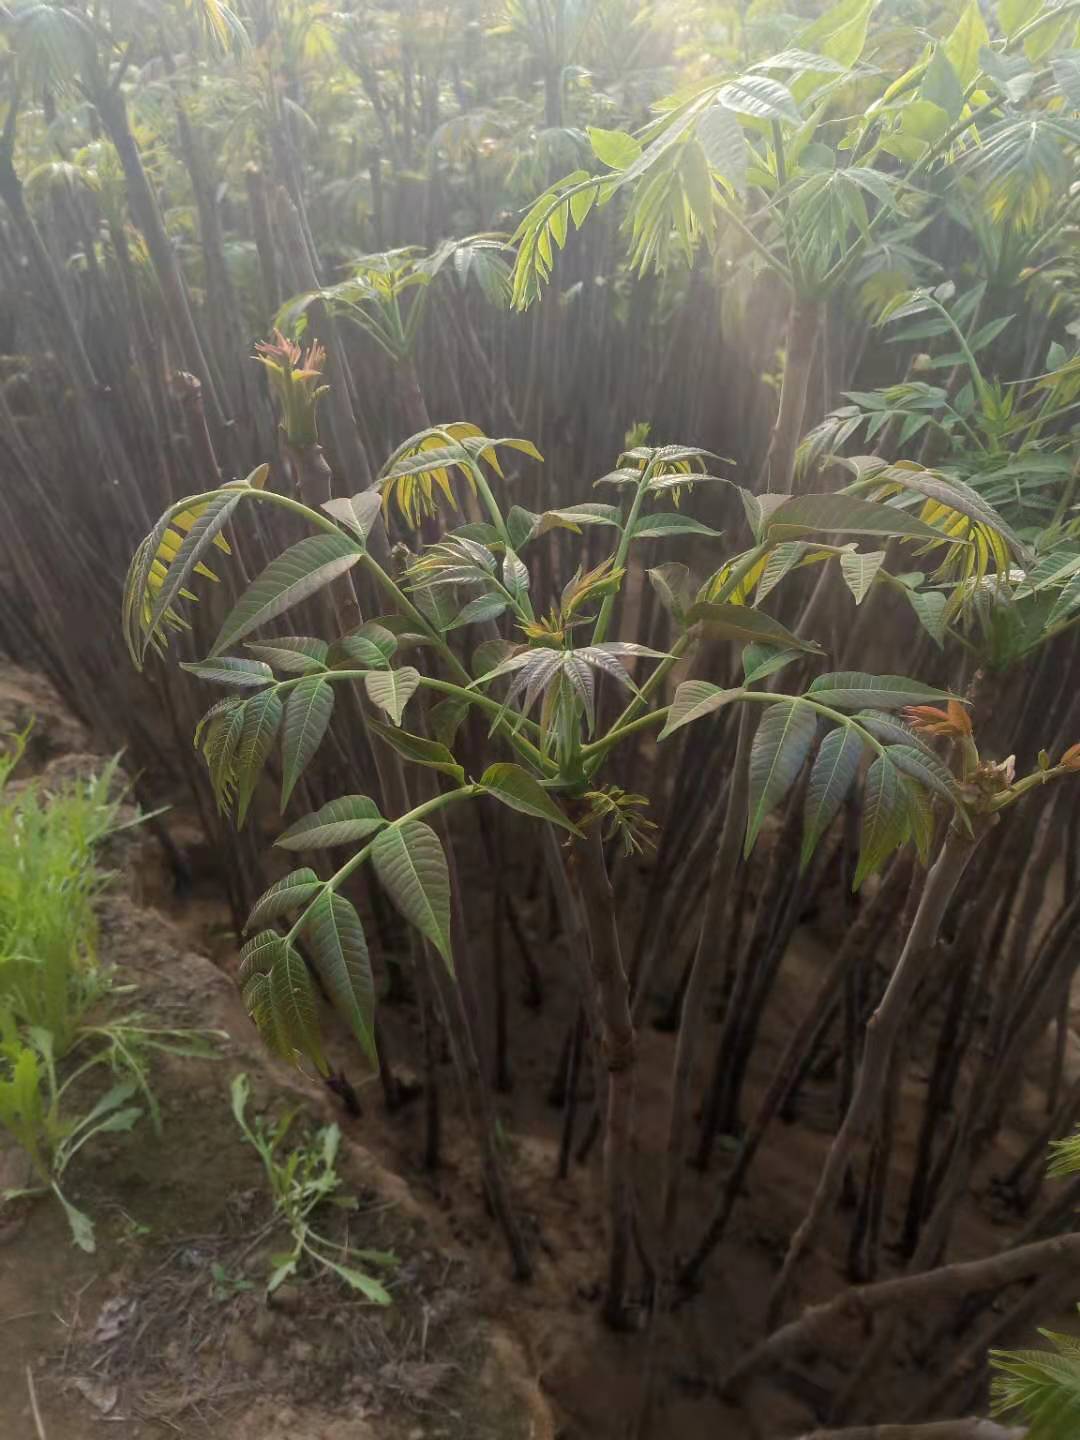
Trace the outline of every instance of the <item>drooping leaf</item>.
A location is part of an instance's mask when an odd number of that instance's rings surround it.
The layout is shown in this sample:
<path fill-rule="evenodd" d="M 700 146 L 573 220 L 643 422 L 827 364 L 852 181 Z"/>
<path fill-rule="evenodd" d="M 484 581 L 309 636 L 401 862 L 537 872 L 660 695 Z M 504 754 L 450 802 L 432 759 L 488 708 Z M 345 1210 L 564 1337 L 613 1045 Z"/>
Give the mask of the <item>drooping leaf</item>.
<path fill-rule="evenodd" d="M 269 975 L 269 995 L 275 1027 L 283 1047 L 311 1059 L 322 1075 L 329 1072 L 323 1052 L 318 1024 L 314 987 L 305 963 L 299 953 L 284 944 Z"/>
<path fill-rule="evenodd" d="M 946 541 L 948 536 L 905 511 L 847 494 L 810 494 L 786 498 L 774 508 L 764 523 L 764 533 L 772 540 L 794 539 L 809 533 L 836 533 L 904 537 L 917 539 Z"/>
<path fill-rule="evenodd" d="M 779 544 L 768 554 L 757 581 L 755 600 L 759 606 L 768 595 L 793 568 L 795 568 L 812 547 L 805 542 L 799 541 L 792 541 Z"/>
<path fill-rule="evenodd" d="M 275 931 L 269 929 L 260 931 L 244 944 L 240 952 L 237 979 L 242 989 L 255 976 L 269 974 L 284 945 L 282 937 Z"/>
<path fill-rule="evenodd" d="M 323 502 L 321 508 L 350 529 L 365 543 L 369 535 L 379 518 L 382 507 L 382 498 L 378 491 L 372 489 L 359 492 L 351 497 L 337 497 Z"/>
<path fill-rule="evenodd" d="M 551 796 L 534 777 L 518 765 L 510 763 L 497 763 L 488 767 L 478 781 L 488 792 L 507 806 L 524 814 L 559 825 L 577 835 L 582 833 L 559 808 Z"/>
<path fill-rule="evenodd" d="M 840 557 L 840 564 L 843 577 L 854 598 L 857 605 L 865 598 L 886 556 L 886 551 L 864 552 L 844 552 Z"/>
<path fill-rule="evenodd" d="M 378 1064 L 374 1033 L 375 989 L 366 940 L 358 914 L 350 902 L 335 892 L 325 891 L 311 908 L 303 930 L 309 941 L 314 966 L 333 1006 L 347 1023 L 373 1066 Z"/>
<path fill-rule="evenodd" d="M 184 531 L 180 545 L 171 559 L 160 587 L 154 599 L 149 621 L 145 624 L 141 652 L 143 656 L 166 613 L 176 602 L 192 574 L 223 529 L 242 497 L 236 494 L 219 496 L 207 502 L 191 515 L 191 523 Z"/>
<path fill-rule="evenodd" d="M 681 621 L 693 600 L 693 590 L 690 580 L 690 573 L 687 567 L 679 562 L 669 562 L 649 569 L 646 573 L 664 608 Z"/>
<path fill-rule="evenodd" d="M 448 749 L 452 749 L 458 731 L 468 714 L 471 707 L 467 702 L 450 696 L 432 707 L 428 714 L 428 724 L 434 738 Z"/>
<path fill-rule="evenodd" d="M 275 842 L 278 847 L 294 850 L 329 848 L 366 838 L 387 823 L 380 814 L 374 801 L 364 795 L 347 795 L 329 801 L 318 810 L 296 822 L 280 835 Z"/>
<path fill-rule="evenodd" d="M 783 799 L 795 781 L 811 748 L 817 729 L 817 718 L 808 707 L 780 702 L 769 706 L 758 725 L 751 748 L 749 771 L 748 817 L 744 854 L 749 855 L 764 819 Z"/>
<path fill-rule="evenodd" d="M 907 745 L 933 753 L 916 731 L 904 721 L 893 714 L 872 709 L 858 710 L 853 717 L 862 727 L 879 740 L 888 745 Z"/>
<path fill-rule="evenodd" d="M 861 672 L 836 672 L 815 677 L 806 694 L 822 704 L 841 710 L 854 710 L 869 708 L 887 711 L 898 710 L 910 705 L 945 702 L 957 698 L 949 693 L 903 676 L 889 675 L 874 675 Z"/>
<path fill-rule="evenodd" d="M 878 480 L 885 486 L 896 487 L 924 497 L 957 512 L 973 522 L 999 534 L 1018 558 L 1026 562 L 1031 559 L 1030 550 L 993 506 L 973 488 L 955 477 L 945 477 L 904 463 L 884 466 L 874 457 L 852 457 L 847 463 L 857 470 L 862 477 Z"/>
<path fill-rule="evenodd" d="M 908 775 L 901 772 L 902 795 L 906 805 L 908 834 L 915 847 L 919 863 L 925 866 L 929 864 L 935 827 L 935 817 L 931 792 Z"/>
<path fill-rule="evenodd" d="M 420 673 L 413 667 L 404 666 L 400 668 L 369 672 L 364 678 L 364 685 L 370 699 L 389 715 L 394 725 L 400 726 L 405 705 L 420 685 Z"/>
<path fill-rule="evenodd" d="M 714 712 L 742 694 L 741 689 L 722 689 L 708 682 L 691 680 L 681 683 L 677 688 L 664 726 L 657 738 L 662 741 L 681 727 Z"/>
<path fill-rule="evenodd" d="M 771 616 L 747 606 L 727 603 L 697 602 L 687 613 L 687 623 L 702 622 L 707 632 L 722 637 L 750 643 L 761 643 L 784 649 L 791 649 L 809 653 L 820 653 L 820 647 L 815 642 L 802 640 Z"/>
<path fill-rule="evenodd" d="M 920 623 L 938 646 L 942 649 L 947 631 L 947 619 L 948 601 L 946 596 L 938 591 L 919 591 L 905 586 L 904 592 Z"/>
<path fill-rule="evenodd" d="M 952 804 L 957 804 L 956 781 L 952 773 L 936 754 L 924 747 L 901 744 L 889 746 L 887 753 L 890 760 L 899 770 L 925 788 L 933 791 Z"/>
<path fill-rule="evenodd" d="M 235 760 L 244 724 L 244 706 L 234 706 L 222 711 L 208 725 L 203 735 L 202 747 L 208 770 L 212 789 L 220 812 L 225 814 L 232 804 L 236 780 Z"/>
<path fill-rule="evenodd" d="M 693 133 L 710 171 L 719 176 L 726 186 L 738 196 L 742 196 L 746 190 L 749 150 L 746 136 L 732 109 L 720 101 L 705 108 L 695 123 Z"/>
<path fill-rule="evenodd" d="M 748 686 L 776 672 L 801 657 L 802 651 L 794 648 L 778 648 L 772 645 L 753 643 L 745 647 L 742 653 L 742 662 L 744 673 L 744 683 Z"/>
<path fill-rule="evenodd" d="M 237 779 L 237 825 L 243 827 L 254 791 L 266 760 L 274 744 L 282 720 L 283 704 L 275 690 L 268 690 L 253 697 L 244 704 L 243 725 L 236 751 L 234 762 Z"/>
<path fill-rule="evenodd" d="M 878 756 L 870 766 L 864 790 L 859 859 L 852 889 L 858 889 L 866 878 L 876 870 L 907 837 L 907 807 L 901 783 L 900 773 L 887 756 Z"/>
<path fill-rule="evenodd" d="M 820 746 L 808 779 L 800 863 L 803 868 L 807 865 L 817 845 L 841 807 L 854 782 L 864 748 L 863 741 L 851 727 L 839 726 L 826 735 Z"/>
<path fill-rule="evenodd" d="M 211 657 L 216 657 L 229 646 L 310 596 L 354 565 L 360 557 L 355 544 L 343 535 L 324 534 L 306 537 L 275 558 L 252 584 L 225 620 L 210 652 Z"/>
<path fill-rule="evenodd" d="M 256 902 L 249 915 L 245 927 L 248 931 L 272 921 L 306 904 L 318 893 L 323 884 L 313 870 L 306 866 L 293 871 L 269 887 Z"/>
<path fill-rule="evenodd" d="M 317 750 L 326 732 L 332 713 L 335 699 L 333 685 L 319 676 L 304 677 L 290 693 L 285 707 L 282 744 L 283 756 L 281 810 L 285 809 L 294 787 L 303 771 Z"/>
<path fill-rule="evenodd" d="M 377 875 L 396 907 L 437 949 L 452 974 L 451 913 L 450 881 L 446 860 L 438 835 L 423 822 L 415 820 L 389 827 L 378 834 L 373 844 L 371 858 Z"/>
<path fill-rule="evenodd" d="M 447 746 L 440 742 L 411 734 L 398 727 L 390 726 L 368 719 L 368 728 L 405 759 L 437 770 L 448 775 L 460 785 L 464 783 L 464 771 Z"/>

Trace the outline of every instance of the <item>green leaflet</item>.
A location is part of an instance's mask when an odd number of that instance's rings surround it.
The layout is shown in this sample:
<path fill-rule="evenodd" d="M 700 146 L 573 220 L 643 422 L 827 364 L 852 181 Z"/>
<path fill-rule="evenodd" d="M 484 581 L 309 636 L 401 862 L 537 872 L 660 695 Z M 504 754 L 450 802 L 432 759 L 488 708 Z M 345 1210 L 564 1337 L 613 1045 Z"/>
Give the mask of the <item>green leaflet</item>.
<path fill-rule="evenodd" d="M 455 618 L 446 628 L 448 632 L 471 624 L 497 619 L 507 608 L 507 601 L 501 594 L 494 592 L 478 596 L 466 604 Z"/>
<path fill-rule="evenodd" d="M 325 641 L 311 637 L 275 637 L 272 641 L 265 644 L 246 642 L 244 646 L 260 659 L 283 673 L 301 675 L 318 673 L 325 667 L 329 647 Z"/>
<path fill-rule="evenodd" d="M 350 529 L 365 543 L 371 531 L 378 521 L 382 505 L 382 499 L 378 491 L 370 489 L 359 492 L 351 497 L 336 497 L 322 503 L 321 508 L 336 520 Z"/>
<path fill-rule="evenodd" d="M 577 835 L 583 834 L 557 806 L 552 798 L 536 779 L 519 766 L 511 763 L 498 763 L 486 768 L 479 782 L 487 792 L 511 808 L 527 815 L 557 824 Z"/>
<path fill-rule="evenodd" d="M 342 896 L 327 890 L 316 900 L 309 913 L 303 930 L 310 943 L 314 965 L 334 1007 L 347 1022 L 370 1061 L 377 1067 L 378 1061 L 374 1035 L 375 990 L 367 945 L 360 919 L 351 903 Z"/>
<path fill-rule="evenodd" d="M 313 594 L 354 565 L 360 557 L 355 543 L 344 536 L 326 534 L 306 537 L 275 558 L 251 585 L 225 620 L 210 652 L 211 657 L 215 657 L 232 644 Z"/>
<path fill-rule="evenodd" d="M 908 836 L 908 809 L 899 771 L 887 757 L 878 756 L 868 770 L 864 793 L 859 859 L 852 887 L 857 890 L 868 875 L 872 874 Z"/>
<path fill-rule="evenodd" d="M 304 905 L 316 895 L 323 885 L 313 870 L 306 866 L 293 871 L 269 887 L 256 902 L 248 917 L 245 929 L 249 931 Z"/>
<path fill-rule="evenodd" d="M 710 632 L 723 637 L 750 643 L 763 643 L 779 648 L 799 650 L 808 653 L 820 653 L 821 647 L 813 642 L 800 639 L 774 618 L 749 606 L 714 602 L 698 602 L 691 607 L 686 616 L 687 624 L 702 621 Z"/>
<path fill-rule="evenodd" d="M 867 731 L 885 744 L 910 746 L 929 754 L 933 753 L 920 735 L 903 720 L 892 714 L 872 709 L 858 710 L 853 718 Z"/>
<path fill-rule="evenodd" d="M 335 699 L 333 686 L 324 679 L 314 676 L 304 678 L 289 695 L 284 711 L 282 794 L 280 807 L 283 812 L 297 781 L 323 739 L 331 717 Z"/>
<path fill-rule="evenodd" d="M 748 686 L 776 672 L 798 658 L 801 652 L 796 649 L 778 649 L 770 645 L 756 643 L 745 646 L 741 657 L 744 671 L 744 683 Z"/>
<path fill-rule="evenodd" d="M 502 570 L 502 582 L 505 588 L 518 602 L 527 594 L 530 583 L 530 578 L 528 570 L 525 564 L 513 550 L 507 549 L 504 555 Z"/>
<path fill-rule="evenodd" d="M 693 600 L 693 589 L 688 568 L 679 562 L 668 562 L 646 570 L 647 576 L 663 606 L 680 621 Z"/>
<path fill-rule="evenodd" d="M 925 866 L 929 865 L 935 825 L 934 809 L 931 796 L 925 787 L 902 772 L 900 777 L 903 797 L 906 804 L 908 833 L 915 847 L 919 863 Z"/>
<path fill-rule="evenodd" d="M 945 479 L 930 472 L 910 469 L 903 465 L 892 465 L 879 470 L 868 471 L 872 478 L 898 485 L 912 492 L 943 503 L 974 522 L 985 526 L 1001 535 L 1016 556 L 1026 562 L 1033 558 L 1029 548 L 1020 539 L 1002 516 L 977 492 L 958 479 Z"/>
<path fill-rule="evenodd" d="M 284 942 L 281 936 L 274 930 L 262 930 L 245 943 L 240 952 L 240 962 L 237 979 L 242 989 L 255 977 L 268 975 L 282 950 Z"/>
<path fill-rule="evenodd" d="M 888 758 L 899 770 L 925 788 L 933 791 L 953 805 L 957 803 L 956 781 L 952 773 L 936 754 L 924 748 L 911 745 L 892 745 L 887 750 Z"/>
<path fill-rule="evenodd" d="M 365 688 L 370 699 L 388 714 L 395 726 L 400 726 L 405 705 L 420 685 L 420 674 L 412 667 L 404 666 L 397 669 L 370 672 L 364 676 Z"/>
<path fill-rule="evenodd" d="M 802 118 L 791 92 L 781 83 L 763 75 L 748 74 L 723 86 L 717 94 L 717 101 L 728 109 L 758 119 L 788 121 L 798 125 Z"/>
<path fill-rule="evenodd" d="M 755 603 L 760 605 L 772 590 L 802 559 L 813 548 L 805 541 L 790 541 L 777 545 L 769 554 L 757 584 L 755 595 Z"/>
<path fill-rule="evenodd" d="M 944 54 L 951 64 L 961 86 L 966 87 L 974 81 L 980 72 L 979 51 L 989 44 L 989 35 L 980 9 L 979 0 L 969 0 L 967 5 L 954 29 L 945 41 Z"/>
<path fill-rule="evenodd" d="M 452 974 L 451 903 L 449 873 L 439 836 L 422 821 L 411 821 L 404 824 L 391 826 L 379 833 L 373 843 L 371 857 L 378 878 L 397 908 L 439 951 Z"/>
<path fill-rule="evenodd" d="M 323 1053 L 318 1025 L 314 987 L 305 963 L 297 951 L 285 945 L 275 961 L 269 975 L 269 999 L 275 1028 L 283 1048 L 295 1058 L 297 1053 L 310 1058 L 322 1074 L 327 1074 L 329 1069 Z"/>
<path fill-rule="evenodd" d="M 181 662 L 181 668 L 204 680 L 246 688 L 258 688 L 274 680 L 273 673 L 268 665 L 259 660 L 249 660 L 245 658 L 225 656 L 203 662 Z"/>
<path fill-rule="evenodd" d="M 835 672 L 816 677 L 806 693 L 809 698 L 835 709 L 855 710 L 867 707 L 885 711 L 897 710 L 910 705 L 942 703 L 959 698 L 949 693 L 903 676 L 889 675 L 874 675 L 861 672 Z"/>
<path fill-rule="evenodd" d="M 843 577 L 858 606 L 869 591 L 880 568 L 886 557 L 886 551 L 864 552 L 844 552 L 840 557 L 840 564 Z"/>
<path fill-rule="evenodd" d="M 236 750 L 234 764 L 237 780 L 237 825 L 243 827 L 254 791 L 267 757 L 274 743 L 281 721 L 284 707 L 275 690 L 267 690 L 247 701 L 243 708 L 243 726 Z"/>
<path fill-rule="evenodd" d="M 702 535 L 716 538 L 722 533 L 686 515 L 675 512 L 656 512 L 638 516 L 631 537 L 635 540 L 685 535 Z"/>
<path fill-rule="evenodd" d="M 661 741 L 683 726 L 712 713 L 740 695 L 742 691 L 738 688 L 722 689 L 708 682 L 690 680 L 679 685 L 669 710 L 667 721 L 657 737 Z"/>
<path fill-rule="evenodd" d="M 779 702 L 769 706 L 757 728 L 750 754 L 747 828 L 744 853 L 749 855 L 765 817 L 784 797 L 796 779 L 808 754 L 817 730 L 817 717 L 809 707 Z"/>
<path fill-rule="evenodd" d="M 337 641 L 330 648 L 327 658 L 327 664 L 332 668 L 350 668 L 380 670 L 387 670 L 389 663 L 385 649 L 368 636 L 357 633 L 348 635 Z"/>
<path fill-rule="evenodd" d="M 904 586 L 904 592 L 919 621 L 938 647 L 942 649 L 947 630 L 947 616 L 948 602 L 946 596 L 938 591 L 918 591 Z"/>
<path fill-rule="evenodd" d="M 231 803 L 235 785 L 235 760 L 244 726 L 245 706 L 234 706 L 223 711 L 213 718 L 204 732 L 202 746 L 219 812 L 225 813 Z"/>
<path fill-rule="evenodd" d="M 951 538 L 905 511 L 847 494 L 804 494 L 785 499 L 771 511 L 764 524 L 764 535 L 771 540 L 788 540 L 812 533 L 836 533 L 890 536 L 947 542 Z"/>
<path fill-rule="evenodd" d="M 624 170 L 640 156 L 642 147 L 639 141 L 624 131 L 604 129 L 590 126 L 587 130 L 589 140 L 595 155 L 604 164 L 615 170 Z M 575 215 L 575 224 L 580 222 Z"/>
<path fill-rule="evenodd" d="M 348 795 L 332 800 L 313 813 L 296 822 L 280 835 L 275 842 L 278 847 L 296 850 L 330 848 L 365 838 L 387 823 L 371 799 L 361 795 Z"/>
<path fill-rule="evenodd" d="M 458 730 L 468 714 L 471 707 L 467 702 L 450 696 L 433 706 L 428 713 L 428 724 L 436 741 L 444 746 L 449 750 L 453 744 Z"/>
<path fill-rule="evenodd" d="M 859 58 L 864 48 L 869 17 L 876 0 L 839 0 L 809 26 L 798 34 L 796 42 L 801 49 L 820 54 L 845 66 L 852 66 Z"/>
<path fill-rule="evenodd" d="M 839 726 L 826 735 L 820 746 L 809 776 L 806 799 L 800 866 L 805 868 L 817 845 L 841 807 L 855 780 L 864 748 L 863 741 L 855 731 L 847 726 Z"/>
<path fill-rule="evenodd" d="M 465 773 L 448 748 L 439 742 L 430 740 L 373 720 L 368 720 L 368 728 L 406 759 L 440 771 L 448 775 L 460 785 L 464 783 Z"/>

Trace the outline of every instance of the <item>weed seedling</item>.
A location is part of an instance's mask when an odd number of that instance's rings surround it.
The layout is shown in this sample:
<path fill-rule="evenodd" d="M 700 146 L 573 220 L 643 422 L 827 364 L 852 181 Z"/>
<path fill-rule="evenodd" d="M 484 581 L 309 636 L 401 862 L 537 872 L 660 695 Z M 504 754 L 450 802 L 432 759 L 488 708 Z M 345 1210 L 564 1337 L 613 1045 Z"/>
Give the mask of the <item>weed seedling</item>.
<path fill-rule="evenodd" d="M 321 1204 L 330 1204 L 346 1210 L 356 1210 L 356 1199 L 338 1194 L 342 1181 L 335 1168 L 342 1135 L 336 1123 L 319 1128 L 310 1141 L 285 1150 L 284 1145 L 296 1115 L 292 1110 L 272 1124 L 258 1117 L 249 1122 L 246 1114 L 251 1088 L 246 1073 L 233 1078 L 231 1088 L 232 1112 L 247 1142 L 256 1149 L 263 1166 L 272 1200 L 275 1219 L 290 1232 L 292 1246 L 271 1256 L 273 1268 L 266 1287 L 269 1295 L 297 1273 L 305 1258 L 316 1268 L 332 1272 L 372 1304 L 389 1305 L 392 1297 L 379 1281 L 346 1260 L 357 1259 L 386 1271 L 398 1264 L 393 1253 L 367 1249 L 353 1250 L 348 1243 L 337 1243 L 313 1228 L 312 1217 Z"/>

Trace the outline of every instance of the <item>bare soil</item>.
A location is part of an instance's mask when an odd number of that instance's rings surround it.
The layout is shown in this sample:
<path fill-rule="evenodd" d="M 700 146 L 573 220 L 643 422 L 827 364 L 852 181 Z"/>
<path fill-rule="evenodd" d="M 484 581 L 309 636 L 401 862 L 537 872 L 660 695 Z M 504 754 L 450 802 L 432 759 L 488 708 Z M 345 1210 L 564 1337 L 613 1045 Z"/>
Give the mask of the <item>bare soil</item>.
<path fill-rule="evenodd" d="M 68 1245 L 63 1218 L 49 1205 L 37 1206 L 0 1253 L 0 1436 L 33 1437 L 26 1372 L 32 1371 L 48 1440 L 114 1433 L 121 1439 L 178 1433 L 232 1440 L 420 1440 L 420 1436 L 623 1440 L 639 1410 L 646 1343 L 643 1334 L 613 1335 L 600 1324 L 597 1303 L 605 1253 L 598 1148 L 563 1181 L 556 1179 L 561 1113 L 544 1102 L 576 1007 L 573 968 L 539 898 L 524 916 L 545 989 L 541 1008 L 527 1006 L 515 952 L 507 954 L 512 1090 L 497 1097 L 513 1192 L 530 1234 L 538 1274 L 528 1287 L 511 1282 L 502 1242 L 487 1208 L 449 1065 L 439 1067 L 443 1163 L 434 1175 L 423 1170 L 423 1098 L 388 1116 L 376 1086 L 360 1089 L 362 1115 L 351 1119 L 322 1087 L 266 1058 L 254 1037 L 230 980 L 237 948 L 208 858 L 181 813 L 169 824 L 195 855 L 195 893 L 177 901 L 155 845 L 145 836 L 128 849 L 124 866 L 132 897 L 118 893 L 105 905 L 103 945 L 108 958 L 139 984 L 139 1004 L 180 1023 L 224 1028 L 231 1036 L 222 1060 L 164 1062 L 158 1081 L 167 1123 L 159 1140 L 145 1128 L 96 1149 L 72 1177 L 74 1198 L 99 1218 L 100 1251 L 85 1257 Z M 655 1339 L 659 1390 L 652 1434 L 690 1439 L 773 1440 L 813 1429 L 843 1367 L 849 1369 L 865 1337 L 838 1335 L 835 1353 L 756 1383 L 735 1408 L 718 1399 L 715 1383 L 732 1358 L 761 1334 L 766 1296 L 786 1243 L 808 1202 L 835 1124 L 836 1086 L 824 1080 L 805 1089 L 797 1120 L 774 1126 L 701 1293 L 682 1305 Z M 361 1307 L 326 1282 L 310 1282 L 269 1307 L 256 1290 L 216 1297 L 209 1267 L 260 1280 L 265 1254 L 250 1244 L 264 1216 L 257 1157 L 240 1143 L 228 1107 L 228 1081 L 238 1069 L 248 1070 L 263 1105 L 301 1102 L 317 1124 L 335 1117 L 345 1133 L 349 1186 L 364 1202 L 355 1220 L 357 1244 L 394 1249 L 403 1261 L 390 1313 Z M 1018 1222 L 993 1202 L 988 1181 L 1021 1153 L 1041 1122 L 1049 1046 L 1041 1048 L 1018 1078 L 1014 1118 L 956 1228 L 950 1258 L 973 1259 L 1007 1244 Z M 828 915 L 797 932 L 752 1062 L 745 1111 L 752 1109 L 830 954 Z M 673 1037 L 646 1025 L 641 1034 L 637 1163 L 645 1204 L 658 1199 Z M 467 852 L 464 865 L 473 965 L 491 1033 L 490 870 Z M 875 1412 L 898 1417 L 930 1378 L 914 1329 L 875 1385 Z M 801 1278 L 801 1295 L 818 1300 L 840 1289 L 852 1213 L 840 1210 Z M 911 1174 L 926 1077 L 914 1065 L 901 1100 L 891 1193 L 902 1198 Z M 422 1049 L 416 1006 L 405 1002 L 382 1009 L 395 1069 L 415 1080 Z M 0 683 L 0 730 L 19 703 L 52 716 L 47 689 L 12 677 Z M 684 1231 L 694 1234 L 715 1199 L 717 1178 L 690 1171 L 685 1185 Z M 528 885 L 510 832 L 505 849 L 508 888 L 522 896 Z M 331 1058 L 358 1084 L 354 1052 L 331 1028 Z M 65 732 L 39 763 L 80 747 L 80 736 Z M 700 1095 L 716 1032 L 710 1027 L 694 1086 Z M 1075 1036 L 1066 1061 L 1070 1075 L 1080 1070 Z"/>

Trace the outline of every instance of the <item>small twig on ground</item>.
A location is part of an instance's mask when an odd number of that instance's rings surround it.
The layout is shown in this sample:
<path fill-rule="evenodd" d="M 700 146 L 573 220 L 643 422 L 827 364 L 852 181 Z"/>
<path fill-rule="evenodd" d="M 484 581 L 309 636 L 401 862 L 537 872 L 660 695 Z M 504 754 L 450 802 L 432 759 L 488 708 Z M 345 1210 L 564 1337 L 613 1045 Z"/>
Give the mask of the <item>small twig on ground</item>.
<path fill-rule="evenodd" d="M 26 1365 L 26 1378 L 31 1408 L 38 1440 L 48 1440 L 38 1404 L 31 1366 Z"/>

